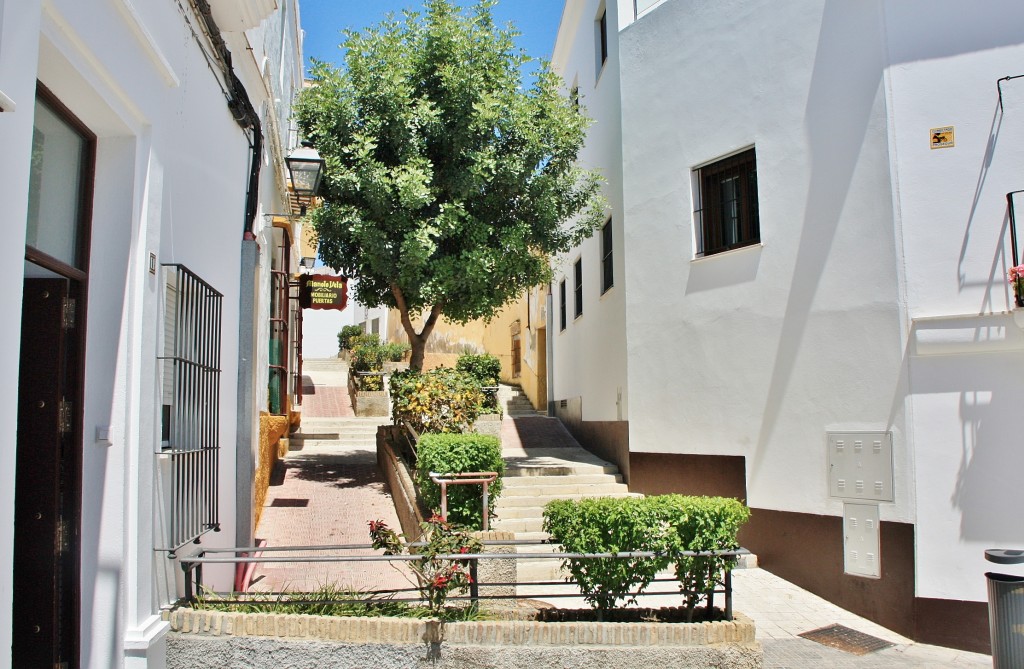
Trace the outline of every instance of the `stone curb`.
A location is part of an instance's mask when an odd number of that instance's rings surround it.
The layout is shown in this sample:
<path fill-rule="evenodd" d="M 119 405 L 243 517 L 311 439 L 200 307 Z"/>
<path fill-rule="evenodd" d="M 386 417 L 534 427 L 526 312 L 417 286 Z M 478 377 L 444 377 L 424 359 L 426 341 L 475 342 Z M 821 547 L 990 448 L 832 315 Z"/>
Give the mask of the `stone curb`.
<path fill-rule="evenodd" d="M 497 645 L 503 646 L 538 645 L 556 646 L 573 645 L 618 646 L 701 646 L 721 644 L 755 644 L 755 626 L 752 620 L 738 612 L 733 622 L 673 623 L 563 623 L 520 621 L 486 621 L 443 623 L 433 620 L 402 618 L 354 618 L 289 614 L 220 612 L 179 608 L 164 614 L 173 632 L 199 635 L 264 637 L 393 645 L 443 641 L 448 644 L 480 646 Z"/>

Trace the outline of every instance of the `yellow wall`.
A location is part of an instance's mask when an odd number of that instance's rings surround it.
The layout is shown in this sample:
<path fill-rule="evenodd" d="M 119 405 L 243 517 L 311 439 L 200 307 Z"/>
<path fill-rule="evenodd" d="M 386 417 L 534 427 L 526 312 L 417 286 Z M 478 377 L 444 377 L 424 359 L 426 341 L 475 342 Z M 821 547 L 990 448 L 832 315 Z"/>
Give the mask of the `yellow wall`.
<path fill-rule="evenodd" d="M 489 323 L 479 320 L 463 325 L 450 323 L 442 317 L 428 339 L 424 363 L 425 370 L 443 366 L 453 367 L 461 353 L 489 353 L 498 357 L 502 364 L 502 382 L 519 384 L 536 409 L 545 409 L 547 405 L 546 330 L 543 314 L 546 304 L 547 286 L 530 290 L 528 315 L 526 294 L 494 316 Z M 388 341 L 409 342 L 397 310 L 392 310 L 388 317 L 389 328 Z M 521 374 L 517 379 L 512 376 L 512 355 L 513 335 L 517 331 L 521 349 Z M 418 331 L 422 326 L 422 318 L 413 318 L 413 324 Z"/>

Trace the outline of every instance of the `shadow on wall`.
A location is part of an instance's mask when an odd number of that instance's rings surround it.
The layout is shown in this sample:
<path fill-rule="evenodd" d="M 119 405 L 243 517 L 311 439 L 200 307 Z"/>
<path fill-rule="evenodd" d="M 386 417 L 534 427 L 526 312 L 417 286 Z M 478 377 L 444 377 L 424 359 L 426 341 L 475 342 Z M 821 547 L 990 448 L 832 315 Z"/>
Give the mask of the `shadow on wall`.
<path fill-rule="evenodd" d="M 1024 506 L 1024 488 L 1018 482 L 1024 467 L 1024 450 L 1020 446 L 1020 378 L 1024 375 L 1021 354 L 1024 349 L 1024 333 L 1015 325 L 1011 316 L 994 316 L 915 325 L 911 338 L 911 385 L 918 421 L 927 420 L 929 410 L 945 414 L 952 408 L 950 399 L 942 400 L 938 395 L 955 395 L 959 428 L 960 458 L 949 509 L 959 509 L 961 538 L 972 541 L 1012 544 L 1020 540 L 1020 523 L 1007 523 L 1006 519 Z M 928 451 L 937 444 L 920 437 L 916 447 L 919 471 L 931 460 L 952 457 L 953 451 Z M 953 435 L 941 435 L 952 443 Z"/>
<path fill-rule="evenodd" d="M 762 246 L 754 245 L 727 253 L 713 256 L 714 262 L 706 263 L 698 261 L 691 263 L 685 291 L 687 295 L 710 290 L 752 282 L 756 279 L 762 253 Z"/>

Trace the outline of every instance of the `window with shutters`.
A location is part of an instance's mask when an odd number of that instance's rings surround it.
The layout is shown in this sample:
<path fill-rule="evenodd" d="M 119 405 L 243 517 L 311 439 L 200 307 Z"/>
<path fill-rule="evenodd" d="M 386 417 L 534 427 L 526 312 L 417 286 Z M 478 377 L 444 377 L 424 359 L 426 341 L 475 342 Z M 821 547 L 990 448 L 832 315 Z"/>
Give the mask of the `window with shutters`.
<path fill-rule="evenodd" d="M 704 256 L 759 243 L 760 233 L 755 150 L 752 148 L 699 168 L 695 172 L 694 198 L 697 205 L 695 211 L 697 255 Z"/>

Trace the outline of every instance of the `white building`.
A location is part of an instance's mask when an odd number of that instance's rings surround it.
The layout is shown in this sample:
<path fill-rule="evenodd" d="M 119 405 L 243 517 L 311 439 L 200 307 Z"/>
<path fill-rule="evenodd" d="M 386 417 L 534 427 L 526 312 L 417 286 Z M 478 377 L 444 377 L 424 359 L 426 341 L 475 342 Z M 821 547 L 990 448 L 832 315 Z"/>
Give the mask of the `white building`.
<path fill-rule="evenodd" d="M 180 595 L 181 571 L 168 554 L 198 536 L 202 546 L 251 543 L 252 487 L 261 412 L 288 407 L 293 360 L 287 333 L 294 320 L 294 305 L 271 288 L 287 282 L 298 255 L 286 240 L 296 238 L 282 158 L 296 141 L 287 124 L 291 100 L 301 81 L 301 41 L 296 0 L 111 0 L 0 0 L 0 211 L 11 235 L 0 248 L 1 308 L 21 325 L 0 333 L 0 374 L 8 389 L 0 416 L 0 667 L 163 667 L 165 629 L 159 609 Z M 231 584 L 228 569 L 213 574 L 222 585 Z M 284 376 L 277 399 L 274 374 Z"/>
<path fill-rule="evenodd" d="M 555 66 L 596 119 L 582 162 L 606 168 L 612 204 L 616 303 L 597 296 L 600 235 L 582 245 L 584 315 L 573 321 L 571 257 L 560 265 L 569 285 L 567 330 L 554 336 L 554 401 L 583 407 L 567 421 L 588 446 L 621 464 L 634 491 L 741 495 L 754 510 L 742 539 L 766 568 L 915 639 L 981 651 L 988 646 L 983 549 L 1024 545 L 1018 386 L 1024 372 L 1024 320 L 1005 278 L 1011 261 L 1009 193 L 1024 189 L 1024 79 L 996 80 L 1024 73 L 1024 7 L 1018 2 L 834 2 L 827 0 L 718 2 L 568 0 L 555 49 Z M 605 15 L 607 62 L 598 76 Z"/>

